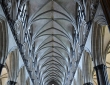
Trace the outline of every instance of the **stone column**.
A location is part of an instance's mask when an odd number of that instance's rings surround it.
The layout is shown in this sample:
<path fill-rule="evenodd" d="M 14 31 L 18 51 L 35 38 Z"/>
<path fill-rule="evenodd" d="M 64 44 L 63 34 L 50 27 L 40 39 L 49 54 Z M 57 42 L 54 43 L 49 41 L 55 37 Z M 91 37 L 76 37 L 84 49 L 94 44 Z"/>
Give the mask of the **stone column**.
<path fill-rule="evenodd" d="M 106 65 L 102 64 L 94 67 L 95 68 L 97 77 L 98 85 L 109 85 L 109 82 L 107 73 L 106 69 Z"/>
<path fill-rule="evenodd" d="M 109 30 L 110 32 L 110 0 L 100 0 L 100 3 L 102 7 L 104 13 L 108 24 Z"/>
<path fill-rule="evenodd" d="M 15 85 L 17 83 L 13 81 L 8 81 L 8 85 Z"/>
<path fill-rule="evenodd" d="M 2 68 L 5 66 L 2 64 L 0 64 L 0 75 L 2 71 Z"/>
<path fill-rule="evenodd" d="M 90 53 L 86 50 L 84 50 L 82 58 L 82 65 L 83 77 L 84 81 L 83 85 L 93 85 L 93 82 L 92 84 L 93 81 L 93 77 L 92 76 L 93 72 L 92 74 L 93 70 L 92 61 Z"/>
<path fill-rule="evenodd" d="M 106 56 L 104 52 L 105 52 L 103 48 L 104 44 L 104 38 L 102 32 L 103 34 L 103 29 L 101 25 L 97 23 L 95 23 L 92 31 L 93 33 L 92 32 L 93 37 L 92 38 L 92 51 L 93 57 L 94 67 L 96 71 L 98 85 L 109 85 L 108 77 L 107 73 L 106 64 Z"/>
<path fill-rule="evenodd" d="M 88 83 L 82 84 L 85 85 L 92 85 L 94 84 L 90 82 Z"/>

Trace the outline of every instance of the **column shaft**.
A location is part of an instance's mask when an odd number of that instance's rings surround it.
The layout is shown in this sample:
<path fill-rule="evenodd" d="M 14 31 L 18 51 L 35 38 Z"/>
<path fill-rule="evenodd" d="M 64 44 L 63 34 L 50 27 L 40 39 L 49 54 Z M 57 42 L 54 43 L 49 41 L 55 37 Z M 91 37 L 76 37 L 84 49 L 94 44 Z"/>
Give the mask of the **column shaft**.
<path fill-rule="evenodd" d="M 106 66 L 104 64 L 100 64 L 102 65 L 99 65 L 95 67 L 93 68 L 95 68 L 97 77 L 98 85 L 109 85 L 108 77 L 106 69 Z"/>

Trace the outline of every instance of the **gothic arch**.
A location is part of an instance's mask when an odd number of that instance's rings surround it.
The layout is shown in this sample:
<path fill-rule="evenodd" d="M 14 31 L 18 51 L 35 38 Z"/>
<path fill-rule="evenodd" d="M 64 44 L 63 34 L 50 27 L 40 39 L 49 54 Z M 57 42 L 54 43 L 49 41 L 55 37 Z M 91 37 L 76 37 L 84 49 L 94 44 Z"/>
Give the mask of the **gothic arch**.
<path fill-rule="evenodd" d="M 98 15 L 98 17 L 96 15 L 97 13 L 100 14 L 98 11 L 96 14 L 97 7 L 99 3 L 99 0 L 43 0 L 19 0 L 7 2 L 10 0 L 2 0 L 0 3 L 7 19 L 9 22 L 10 27 L 8 26 L 9 28 L 9 37 L 11 33 L 11 38 L 15 37 L 14 44 L 18 45 L 20 53 L 19 54 L 21 53 L 19 61 L 20 63 L 19 65 L 23 64 L 23 66 L 19 68 L 18 69 L 17 81 L 19 85 L 24 85 L 28 83 L 29 85 L 29 79 L 26 78 L 28 73 L 29 73 L 29 75 L 32 80 L 33 84 L 38 85 L 47 85 L 51 83 L 56 84 L 56 83 L 60 85 L 71 85 L 72 79 L 74 84 L 74 85 L 78 84 L 79 85 L 83 84 L 86 85 L 85 83 L 89 84 L 90 81 L 92 84 L 92 70 L 90 70 L 92 60 L 94 61 L 94 65 L 96 66 L 101 64 L 105 64 L 105 58 L 103 46 L 104 40 L 103 41 L 104 33 L 105 33 L 101 25 L 102 23 L 106 21 L 102 15 Z M 13 57 L 12 59 L 8 57 L 10 63 L 8 64 L 7 64 L 9 71 L 8 70 L 10 77 L 9 79 L 15 81 L 15 79 L 12 74 L 13 74 L 16 66 L 15 65 L 14 66 L 15 62 Z M 92 36 L 92 45 L 90 48 L 92 47 L 92 52 L 89 52 L 89 50 L 83 47 L 87 46 L 89 49 L 88 43 L 91 44 L 91 39 L 88 39 Z M 17 53 L 13 52 L 17 49 L 13 47 L 10 51 L 9 49 L 9 54 L 11 57 Z M 92 35 L 90 30 L 93 23 Z M 72 78 L 76 76 L 75 75 L 79 78 L 76 80 Z M 83 62 L 83 68 L 80 67 Z M 104 76 L 100 74 L 102 72 L 99 72 L 100 76 Z M 94 20 L 94 16 L 96 16 L 95 19 Z M 10 71 L 10 67 L 11 69 L 13 71 Z M 84 81 L 83 83 L 83 79 L 84 77 Z M 2 58 L 0 61 L 3 60 Z M 10 30 L 11 27 L 12 30 Z M 27 71 L 24 70 L 27 69 Z M 1 6 L 0 9 L 1 11 Z M 10 61 L 12 60 L 13 62 Z M 104 85 L 106 84 L 101 84 Z"/>
<path fill-rule="evenodd" d="M 9 80 L 8 83 L 13 82 L 11 81 L 16 82 L 18 74 L 19 68 L 19 55 L 18 48 L 17 50 L 14 46 L 10 51 L 10 53 L 8 55 L 6 62 L 7 66 L 9 70 L 8 76 Z"/>
<path fill-rule="evenodd" d="M 96 70 L 97 78 L 96 78 L 98 82 L 99 85 L 101 83 L 106 84 L 104 83 L 109 84 L 107 72 L 106 67 L 106 57 L 104 51 L 105 53 L 104 46 L 105 42 L 104 42 L 105 28 L 103 24 L 100 24 L 99 20 L 97 23 L 97 21 L 95 22 L 94 20 L 92 31 L 92 36 L 93 34 L 92 39 L 92 45 L 91 43 L 92 47 L 91 45 L 92 49 L 92 53 L 94 64 L 94 69 Z M 101 75 L 100 72 L 102 72 L 103 76 L 104 77 L 99 76 Z M 103 81 L 105 82 L 100 82 Z M 106 80 L 103 80 L 104 79 Z"/>
<path fill-rule="evenodd" d="M 0 29 L 1 27 L 0 34 L 0 64 L 4 64 L 5 62 L 6 56 L 7 58 L 8 46 L 8 34 L 7 23 L 5 17 L 4 18 L 1 14 L 0 17 Z"/>
<path fill-rule="evenodd" d="M 101 25 L 96 22 L 94 22 L 92 30 L 92 36 L 93 34 L 92 39 L 92 45 L 91 43 L 92 47 L 91 45 L 92 49 L 92 55 L 95 67 L 96 65 L 105 64 L 105 60 L 104 56 L 103 52 L 104 54 L 103 50 L 104 40 L 104 34 L 105 32 L 103 27 L 101 26 L 103 25 Z"/>

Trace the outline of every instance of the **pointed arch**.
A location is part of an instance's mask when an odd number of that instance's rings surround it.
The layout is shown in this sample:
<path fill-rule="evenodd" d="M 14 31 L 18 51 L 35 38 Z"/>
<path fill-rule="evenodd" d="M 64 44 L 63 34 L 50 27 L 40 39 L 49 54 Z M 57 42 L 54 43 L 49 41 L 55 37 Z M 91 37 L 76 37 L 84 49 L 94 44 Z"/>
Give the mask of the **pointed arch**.
<path fill-rule="evenodd" d="M 7 56 L 8 48 L 8 32 L 7 23 L 5 17 L 4 18 L 1 14 L 0 17 L 0 29 L 1 27 L 0 34 L 0 64 L 4 64 Z"/>

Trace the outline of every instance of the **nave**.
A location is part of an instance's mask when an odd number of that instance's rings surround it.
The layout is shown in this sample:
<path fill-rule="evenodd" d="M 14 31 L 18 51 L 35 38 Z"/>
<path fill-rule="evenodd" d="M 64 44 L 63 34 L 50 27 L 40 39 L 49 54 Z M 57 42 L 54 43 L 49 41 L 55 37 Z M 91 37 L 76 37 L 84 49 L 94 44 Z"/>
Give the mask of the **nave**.
<path fill-rule="evenodd" d="M 0 3 L 0 85 L 110 85 L 110 23 L 110 14 L 109 12 L 110 8 L 109 3 L 110 5 L 110 0 L 44 0 L 1 0 Z"/>

